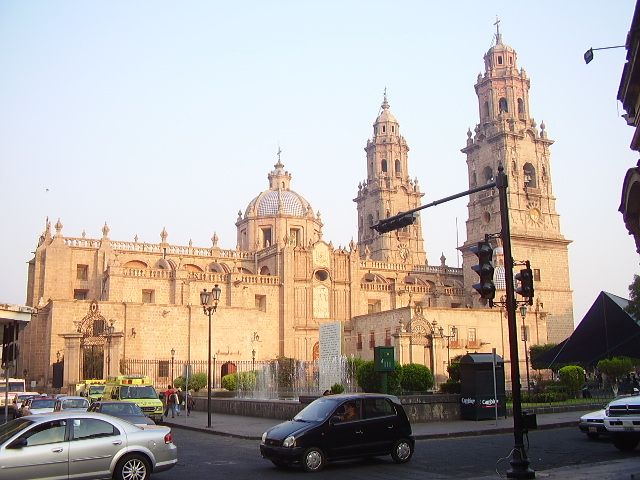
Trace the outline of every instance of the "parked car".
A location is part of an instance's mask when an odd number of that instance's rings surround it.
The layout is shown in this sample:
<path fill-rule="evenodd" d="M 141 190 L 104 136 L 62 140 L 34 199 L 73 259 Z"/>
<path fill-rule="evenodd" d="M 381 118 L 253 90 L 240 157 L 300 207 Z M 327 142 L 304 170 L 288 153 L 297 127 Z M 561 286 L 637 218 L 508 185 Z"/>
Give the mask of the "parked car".
<path fill-rule="evenodd" d="M 313 401 L 291 420 L 280 424 L 263 433 L 260 449 L 262 457 L 269 460 L 278 467 L 284 467 L 295 464 L 300 464 L 305 471 L 312 472 L 321 470 L 328 461 L 367 456 L 391 455 L 394 462 L 401 463 L 409 461 L 413 453 L 415 444 L 408 418 L 399 400 L 395 396 L 380 394 L 343 394 L 324 396 Z"/>
<path fill-rule="evenodd" d="M 605 413 L 605 409 L 601 409 L 596 411 L 590 412 L 581 416 L 578 425 L 579 429 L 591 439 L 597 439 L 601 436 L 607 436 L 608 432 L 604 424 Z"/>
<path fill-rule="evenodd" d="M 16 419 L 0 426 L 0 478 L 10 478 L 14 480 L 34 480 L 47 478 L 108 479 L 148 479 L 150 474 L 171 469 L 177 462 L 177 447 L 173 444 L 171 428 L 164 426 L 137 426 L 123 420 L 99 413 L 81 412 L 58 412 L 46 415 L 33 415 Z"/>
<path fill-rule="evenodd" d="M 22 406 L 25 401 L 29 398 L 40 396 L 39 392 L 17 392 L 15 397 L 13 399 L 12 403 L 9 404 L 9 416 L 12 418 L 17 418 L 20 414 L 19 410 Z"/>
<path fill-rule="evenodd" d="M 128 421 L 131 423 L 138 425 L 155 425 L 155 422 L 151 418 L 147 417 L 138 405 L 134 403 L 122 401 L 95 401 L 88 409 L 89 412 L 97 412 L 114 416 Z"/>
<path fill-rule="evenodd" d="M 87 411 L 90 404 L 87 398 L 80 396 L 65 396 L 57 399 L 54 406 L 54 411 Z"/>
<path fill-rule="evenodd" d="M 621 451 L 633 451 L 640 442 L 640 395 L 633 395 L 616 398 L 607 404 L 605 411 L 604 424 L 612 439 L 614 446 Z"/>
<path fill-rule="evenodd" d="M 52 397 L 46 397 L 40 396 L 38 397 L 32 397 L 27 399 L 23 404 L 19 411 L 21 417 L 37 414 L 46 413 L 52 413 L 55 405 L 56 399 Z"/>

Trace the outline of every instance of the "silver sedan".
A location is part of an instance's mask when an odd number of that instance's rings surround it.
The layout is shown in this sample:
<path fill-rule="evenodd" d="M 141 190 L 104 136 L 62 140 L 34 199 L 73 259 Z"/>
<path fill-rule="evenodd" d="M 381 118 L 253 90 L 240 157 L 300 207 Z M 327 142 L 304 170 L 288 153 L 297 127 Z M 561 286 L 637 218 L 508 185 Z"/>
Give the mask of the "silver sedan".
<path fill-rule="evenodd" d="M 81 412 L 58 412 L 49 414 L 33 415 L 19 418 L 0 426 L 0 477 L 14 480 L 61 479 L 91 479 L 146 480 L 153 473 L 168 470 L 177 464 L 177 448 L 173 443 L 171 429 L 166 426 L 137 426 L 123 420 L 99 413 Z"/>

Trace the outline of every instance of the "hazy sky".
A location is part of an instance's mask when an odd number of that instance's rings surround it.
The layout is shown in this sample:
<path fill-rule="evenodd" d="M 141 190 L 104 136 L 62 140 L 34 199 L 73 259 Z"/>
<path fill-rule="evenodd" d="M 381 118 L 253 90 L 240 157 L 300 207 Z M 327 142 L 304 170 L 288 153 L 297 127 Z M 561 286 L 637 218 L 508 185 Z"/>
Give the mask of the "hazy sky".
<path fill-rule="evenodd" d="M 504 2 L 356 1 L 54 1 L 0 0 L 0 155 L 3 175 L 0 192 L 0 303 L 25 303 L 27 267 L 48 215 L 53 224 L 60 218 L 65 236 L 100 238 L 102 225 L 107 222 L 114 240 L 158 242 L 164 226 L 171 244 L 209 247 L 215 231 L 221 248 L 236 248 L 236 214 L 265 188 L 280 145 L 284 166 L 293 176 L 291 188 L 305 197 L 324 219 L 324 239 L 338 246 L 357 238 L 356 196 L 358 183 L 366 177 L 366 145 L 386 87 L 391 108 L 410 147 L 409 173 L 420 180 L 424 204 L 468 189 L 466 158 L 460 151 L 478 121 L 478 103 L 473 87 L 493 40 L 498 15 L 504 42 L 517 50 L 519 64 L 531 77 L 530 113 L 555 142 L 551 149 L 551 173 L 563 235 L 568 239 L 576 321 L 580 320 L 601 289 L 625 297 L 639 262 L 632 237 L 628 235 L 618 210 L 623 176 L 639 157 L 629 149 L 633 131 L 620 116 L 624 112 L 616 100 L 626 49 L 596 50 L 594 62 L 585 66 L 582 53 L 590 47 L 624 45 L 635 5 L 632 0 Z M 465 241 L 466 198 L 423 211 L 422 219 L 429 264 L 438 264 L 443 253 L 449 266 L 460 266 L 455 247 Z"/>

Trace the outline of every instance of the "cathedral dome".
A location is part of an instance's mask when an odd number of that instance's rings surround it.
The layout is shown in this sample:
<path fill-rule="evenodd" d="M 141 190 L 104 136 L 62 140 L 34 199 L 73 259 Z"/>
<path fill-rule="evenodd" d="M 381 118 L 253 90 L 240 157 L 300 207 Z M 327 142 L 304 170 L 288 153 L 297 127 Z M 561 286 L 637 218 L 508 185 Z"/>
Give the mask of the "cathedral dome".
<path fill-rule="evenodd" d="M 246 213 L 254 212 L 257 217 L 274 216 L 279 214 L 293 216 L 304 217 L 312 206 L 302 196 L 291 190 L 267 190 L 256 197 L 249 205 Z"/>
<path fill-rule="evenodd" d="M 374 123 L 374 125 L 380 123 L 384 123 L 389 122 L 398 124 L 398 122 L 396 118 L 390 110 L 386 95 L 386 91 L 385 91 L 383 103 L 381 106 L 382 111 L 381 112 Z"/>
<path fill-rule="evenodd" d="M 290 173 L 284 170 L 284 165 L 279 161 L 274 165 L 275 169 L 268 174 L 270 188 L 262 192 L 249 203 L 245 212 L 245 216 L 268 217 L 282 215 L 300 217 L 305 217 L 309 212 L 313 212 L 312 208 L 309 202 L 303 197 L 289 188 L 291 177 Z"/>

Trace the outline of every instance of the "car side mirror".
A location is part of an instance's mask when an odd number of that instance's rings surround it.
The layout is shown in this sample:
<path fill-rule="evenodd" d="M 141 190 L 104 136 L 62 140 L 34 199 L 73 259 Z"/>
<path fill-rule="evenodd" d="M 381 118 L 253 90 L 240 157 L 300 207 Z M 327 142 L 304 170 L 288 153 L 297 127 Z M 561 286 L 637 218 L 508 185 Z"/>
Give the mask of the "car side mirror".
<path fill-rule="evenodd" d="M 329 423 L 330 425 L 334 425 L 334 424 L 342 422 L 340 416 L 335 415 L 330 418 Z"/>
<path fill-rule="evenodd" d="M 7 448 L 12 449 L 19 449 L 25 447 L 28 443 L 26 438 L 21 437 L 17 439 L 7 446 Z"/>

